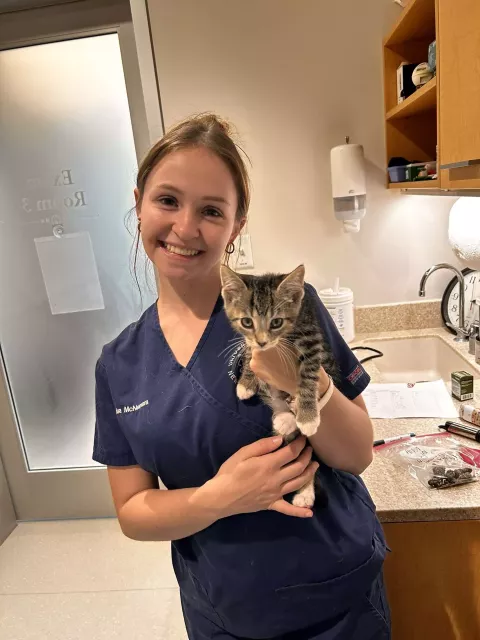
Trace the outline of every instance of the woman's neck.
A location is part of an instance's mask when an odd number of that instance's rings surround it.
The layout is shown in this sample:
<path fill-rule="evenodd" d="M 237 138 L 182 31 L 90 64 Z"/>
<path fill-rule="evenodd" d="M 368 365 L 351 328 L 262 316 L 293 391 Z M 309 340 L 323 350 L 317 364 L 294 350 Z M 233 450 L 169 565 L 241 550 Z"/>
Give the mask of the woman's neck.
<path fill-rule="evenodd" d="M 180 281 L 163 278 L 159 274 L 159 296 L 157 305 L 159 310 L 174 309 L 181 313 L 189 312 L 199 318 L 208 318 L 211 314 L 213 308 L 221 290 L 221 283 L 219 273 L 215 272 L 200 281 L 196 280 Z"/>

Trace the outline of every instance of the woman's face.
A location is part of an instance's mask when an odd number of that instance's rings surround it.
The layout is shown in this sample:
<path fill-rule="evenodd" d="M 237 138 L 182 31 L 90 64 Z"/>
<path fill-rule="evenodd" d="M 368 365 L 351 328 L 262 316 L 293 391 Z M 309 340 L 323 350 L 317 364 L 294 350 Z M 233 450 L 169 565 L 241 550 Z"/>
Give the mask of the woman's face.
<path fill-rule="evenodd" d="M 156 266 L 160 275 L 170 279 L 201 279 L 218 269 L 227 244 L 235 239 L 243 224 L 236 221 L 237 197 L 235 185 L 231 174 L 225 163 L 214 153 L 202 146 L 170 153 L 157 164 L 147 179 L 142 201 L 139 205 L 139 195 L 136 189 L 137 213 L 141 226 L 141 235 L 145 250 L 149 258 Z"/>

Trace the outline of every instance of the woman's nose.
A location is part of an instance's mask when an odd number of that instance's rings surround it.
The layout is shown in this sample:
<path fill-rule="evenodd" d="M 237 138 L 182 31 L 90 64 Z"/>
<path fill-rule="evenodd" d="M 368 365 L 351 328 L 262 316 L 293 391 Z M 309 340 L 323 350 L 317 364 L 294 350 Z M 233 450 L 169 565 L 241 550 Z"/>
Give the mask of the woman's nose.
<path fill-rule="evenodd" d="M 189 207 L 183 207 L 176 212 L 173 230 L 179 238 L 184 239 L 184 240 L 197 238 L 199 235 L 199 230 L 198 219 L 195 210 Z"/>

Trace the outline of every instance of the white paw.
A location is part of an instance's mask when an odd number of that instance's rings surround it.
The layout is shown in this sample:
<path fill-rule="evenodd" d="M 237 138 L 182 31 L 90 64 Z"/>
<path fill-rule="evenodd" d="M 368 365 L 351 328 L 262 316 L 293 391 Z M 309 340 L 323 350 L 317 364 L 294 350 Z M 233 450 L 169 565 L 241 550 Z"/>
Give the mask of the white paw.
<path fill-rule="evenodd" d="M 284 436 L 290 435 L 292 433 L 297 430 L 297 426 L 296 422 L 295 417 L 292 413 L 287 412 L 283 412 L 274 416 L 273 423 L 273 429 L 276 434 Z"/>
<path fill-rule="evenodd" d="M 250 389 L 248 389 L 242 384 L 237 384 L 236 390 L 237 396 L 240 400 L 247 400 L 253 397 L 255 394 L 254 390 Z"/>
<path fill-rule="evenodd" d="M 310 483 L 304 487 L 298 492 L 294 496 L 292 502 L 293 505 L 299 507 L 306 507 L 310 508 L 313 507 L 315 500 L 315 493 L 313 483 Z"/>
<path fill-rule="evenodd" d="M 303 435 L 307 437 L 313 436 L 317 431 L 320 423 L 320 419 L 315 421 L 305 422 L 304 423 L 298 422 L 296 423 L 298 428 Z"/>

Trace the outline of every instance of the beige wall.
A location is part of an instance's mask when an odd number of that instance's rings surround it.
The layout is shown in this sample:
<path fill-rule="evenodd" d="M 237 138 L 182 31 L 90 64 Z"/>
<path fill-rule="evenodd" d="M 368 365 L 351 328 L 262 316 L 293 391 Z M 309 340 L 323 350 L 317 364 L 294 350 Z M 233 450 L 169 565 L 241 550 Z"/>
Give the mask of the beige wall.
<path fill-rule="evenodd" d="M 0 457 L 0 545 L 16 526 L 16 517 L 3 467 L 2 461 Z"/>
<path fill-rule="evenodd" d="M 253 163 L 252 176 L 254 191 L 249 228 L 251 234 L 256 271 L 290 269 L 305 261 L 310 281 L 318 287 L 329 286 L 336 275 L 354 290 L 357 304 L 370 304 L 417 299 L 418 283 L 423 271 L 434 262 L 455 260 L 447 242 L 447 214 L 454 200 L 450 197 L 406 196 L 388 192 L 384 186 L 384 148 L 381 40 L 400 9 L 388 0 L 212 0 L 152 0 L 148 2 L 164 118 L 166 126 L 195 111 L 213 110 L 235 122 Z M 331 147 L 343 143 L 345 135 L 364 145 L 368 166 L 368 211 L 359 235 L 344 235 L 332 212 L 329 154 Z M 440 274 L 428 284 L 428 297 L 439 297 L 449 276 Z"/>

